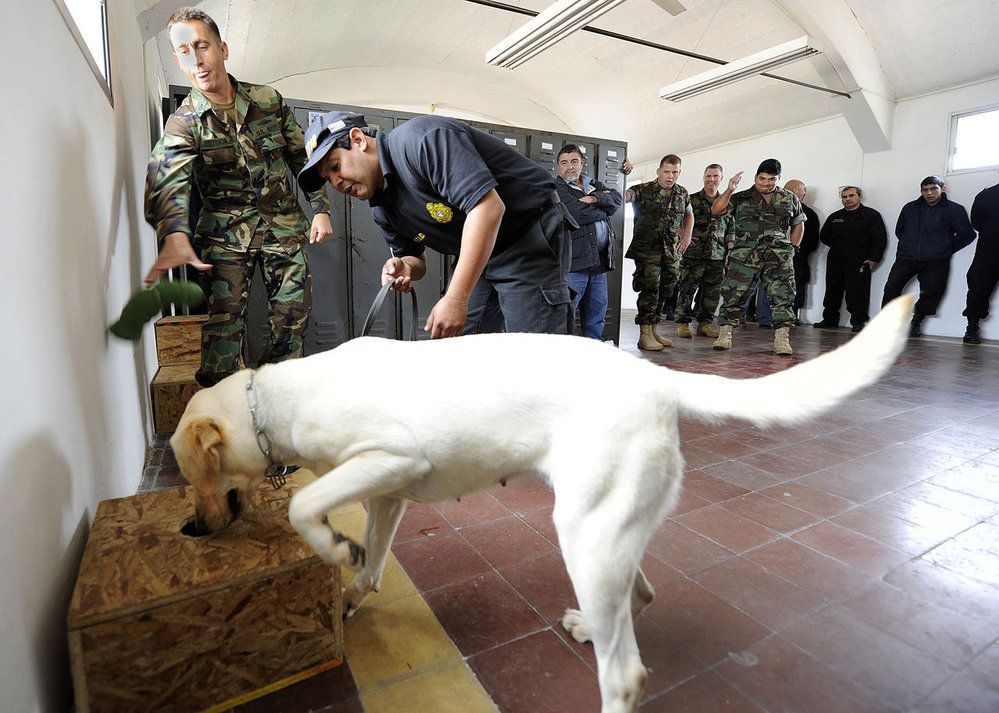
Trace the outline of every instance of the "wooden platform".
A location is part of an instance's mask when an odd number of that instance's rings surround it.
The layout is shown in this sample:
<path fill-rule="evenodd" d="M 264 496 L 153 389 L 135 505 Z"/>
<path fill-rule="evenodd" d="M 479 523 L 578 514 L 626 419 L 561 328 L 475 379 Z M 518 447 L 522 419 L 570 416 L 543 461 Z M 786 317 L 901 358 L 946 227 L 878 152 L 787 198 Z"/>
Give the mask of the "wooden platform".
<path fill-rule="evenodd" d="M 339 570 L 323 563 L 290 526 L 286 513 L 290 497 L 300 486 L 293 475 L 281 492 L 264 483 L 258 494 L 259 503 L 224 532 L 204 537 L 185 536 L 180 529 L 194 514 L 193 491 L 187 486 L 101 502 L 96 512 L 71 603 L 67 624 L 77 711 L 200 711 L 255 691 L 268 690 L 297 674 L 315 672 L 340 662 L 343 652 Z"/>
<path fill-rule="evenodd" d="M 207 315 L 185 315 L 164 317 L 156 321 L 154 328 L 158 362 L 160 366 L 184 363 L 200 363 L 201 353 L 201 327 L 207 319 Z"/>

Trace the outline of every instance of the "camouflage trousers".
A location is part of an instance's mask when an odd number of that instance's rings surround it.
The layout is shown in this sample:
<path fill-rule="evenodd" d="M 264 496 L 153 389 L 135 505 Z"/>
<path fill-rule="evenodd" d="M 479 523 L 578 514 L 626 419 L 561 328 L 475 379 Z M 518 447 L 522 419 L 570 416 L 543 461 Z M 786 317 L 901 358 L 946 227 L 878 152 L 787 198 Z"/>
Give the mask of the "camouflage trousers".
<path fill-rule="evenodd" d="M 268 300 L 269 339 L 260 360 L 260 364 L 277 362 L 302 355 L 304 336 L 312 303 L 311 280 L 305 250 L 300 248 L 291 254 L 284 251 L 274 238 L 265 239 L 263 246 L 252 244 L 246 252 L 234 251 L 213 243 L 204 248 L 202 259 L 213 265 L 213 270 L 205 276 L 208 320 L 202 327 L 202 360 L 196 378 L 204 387 L 213 384 L 239 370 L 243 350 L 245 319 L 251 280 L 256 267 L 260 265 Z"/>
<path fill-rule="evenodd" d="M 681 262 L 678 282 L 679 286 L 676 313 L 676 323 L 690 323 L 693 319 L 702 324 L 713 322 L 715 313 L 720 300 L 720 290 L 725 271 L 723 260 L 688 259 L 684 258 Z M 696 296 L 697 304 L 696 309 L 691 308 Z"/>
<path fill-rule="evenodd" d="M 794 308 L 795 284 L 793 266 L 794 248 L 789 244 L 763 244 L 754 248 L 736 247 L 730 251 L 726 271 L 720 288 L 721 307 L 719 325 L 740 325 L 741 305 L 752 286 L 755 278 L 759 277 L 770 303 L 774 328 L 794 326 Z"/>
<path fill-rule="evenodd" d="M 638 293 L 637 300 L 637 314 L 635 320 L 636 324 L 657 324 L 661 317 L 661 293 L 671 291 L 676 284 L 679 271 L 679 259 L 661 259 L 657 258 L 653 260 L 635 260 L 635 270 L 633 276 L 633 290 Z"/>

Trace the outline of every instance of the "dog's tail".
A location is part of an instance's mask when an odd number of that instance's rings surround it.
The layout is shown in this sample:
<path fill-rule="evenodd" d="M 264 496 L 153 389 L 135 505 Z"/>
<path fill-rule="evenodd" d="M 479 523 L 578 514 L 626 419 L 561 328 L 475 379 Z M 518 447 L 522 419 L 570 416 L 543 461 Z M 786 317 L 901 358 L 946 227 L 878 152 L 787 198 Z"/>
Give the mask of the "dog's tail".
<path fill-rule="evenodd" d="M 914 295 L 903 295 L 890 303 L 858 334 L 849 342 L 833 351 L 778 373 L 759 378 L 738 380 L 709 375 L 671 373 L 679 377 L 678 388 L 681 415 L 715 423 L 729 418 L 748 421 L 758 426 L 792 425 L 818 415 L 854 392 L 872 383 L 888 370 L 904 347 L 914 300 Z"/>

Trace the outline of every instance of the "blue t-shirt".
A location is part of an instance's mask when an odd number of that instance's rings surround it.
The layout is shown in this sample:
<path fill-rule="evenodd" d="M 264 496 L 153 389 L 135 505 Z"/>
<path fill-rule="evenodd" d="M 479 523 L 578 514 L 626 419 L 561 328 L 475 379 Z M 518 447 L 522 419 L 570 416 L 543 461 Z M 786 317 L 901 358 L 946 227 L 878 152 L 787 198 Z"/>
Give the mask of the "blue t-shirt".
<path fill-rule="evenodd" d="M 383 188 L 370 199 L 374 218 L 395 256 L 421 256 L 426 246 L 444 254 L 458 255 L 466 215 L 494 187 L 506 207 L 497 239 L 497 248 L 511 244 L 519 235 L 518 229 L 539 214 L 554 192 L 554 180 L 544 169 L 495 137 L 452 119 L 424 116 L 409 120 L 387 135 L 377 134 L 380 165 L 384 178 Z"/>

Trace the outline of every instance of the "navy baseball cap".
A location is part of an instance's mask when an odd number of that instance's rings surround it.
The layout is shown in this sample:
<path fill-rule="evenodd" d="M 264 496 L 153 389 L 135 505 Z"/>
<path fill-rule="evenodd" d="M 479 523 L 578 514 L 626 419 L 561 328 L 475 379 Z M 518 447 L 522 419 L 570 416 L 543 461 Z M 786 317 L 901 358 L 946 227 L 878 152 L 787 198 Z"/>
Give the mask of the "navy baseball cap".
<path fill-rule="evenodd" d="M 368 126 L 364 116 L 353 112 L 331 111 L 320 116 L 319 120 L 310 124 L 305 133 L 305 148 L 308 160 L 299 173 L 297 179 L 299 186 L 303 191 L 312 192 L 319 190 L 325 182 L 318 172 L 319 165 L 338 139 L 348 135 L 351 128 Z"/>

